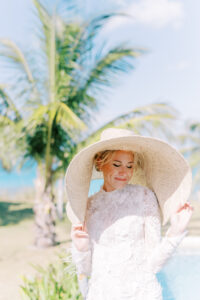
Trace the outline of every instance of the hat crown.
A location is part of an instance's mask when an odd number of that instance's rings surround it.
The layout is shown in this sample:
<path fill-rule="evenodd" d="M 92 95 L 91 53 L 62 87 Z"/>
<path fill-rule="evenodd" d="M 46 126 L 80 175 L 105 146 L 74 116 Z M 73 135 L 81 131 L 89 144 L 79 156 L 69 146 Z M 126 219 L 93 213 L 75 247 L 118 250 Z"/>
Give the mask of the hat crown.
<path fill-rule="evenodd" d="M 130 136 L 134 136 L 134 133 L 132 131 L 124 129 L 110 128 L 109 128 L 102 131 L 100 141 L 108 140 L 112 138 L 116 138 Z"/>

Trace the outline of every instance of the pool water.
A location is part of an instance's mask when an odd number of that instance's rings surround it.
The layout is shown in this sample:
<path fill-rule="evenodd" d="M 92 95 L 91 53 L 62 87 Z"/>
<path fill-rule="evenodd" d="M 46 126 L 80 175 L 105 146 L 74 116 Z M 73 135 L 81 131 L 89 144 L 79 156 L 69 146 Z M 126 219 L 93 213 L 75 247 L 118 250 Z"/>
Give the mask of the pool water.
<path fill-rule="evenodd" d="M 200 254 L 190 255 L 179 254 L 176 252 L 172 256 L 167 262 L 163 268 L 162 271 L 157 274 L 157 278 L 160 283 L 162 287 L 163 293 L 163 300 L 200 300 Z M 89 195 L 96 193 L 100 188 L 104 180 L 92 180 L 90 187 Z"/>
<path fill-rule="evenodd" d="M 161 285 L 163 290 L 163 300 L 200 300 L 200 255 L 192 255 L 174 254 L 165 265 L 161 272 L 157 274 L 157 278 Z"/>

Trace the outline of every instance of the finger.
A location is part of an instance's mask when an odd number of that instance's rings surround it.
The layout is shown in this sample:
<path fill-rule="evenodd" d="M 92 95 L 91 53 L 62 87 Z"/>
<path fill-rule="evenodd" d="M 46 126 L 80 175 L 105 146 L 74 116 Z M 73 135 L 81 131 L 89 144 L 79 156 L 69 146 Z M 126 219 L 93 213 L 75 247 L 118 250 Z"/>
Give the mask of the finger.
<path fill-rule="evenodd" d="M 77 238 L 82 239 L 80 238 L 84 238 L 88 239 L 88 235 L 84 235 L 86 234 L 82 235 L 77 235 Z"/>
<path fill-rule="evenodd" d="M 194 207 L 190 206 L 185 209 L 188 211 L 193 212 L 194 211 Z"/>
<path fill-rule="evenodd" d="M 88 238 L 88 234 L 84 233 L 75 233 L 77 234 L 73 235 L 73 237 L 82 238 Z"/>
<path fill-rule="evenodd" d="M 184 205 L 177 210 L 177 212 L 179 212 L 191 206 L 189 205 L 191 204 L 185 203 Z"/>
<path fill-rule="evenodd" d="M 87 232 L 76 230 L 78 231 L 75 231 L 71 234 L 76 235 L 87 235 L 88 237 L 88 233 L 85 233 Z"/>
<path fill-rule="evenodd" d="M 80 228 L 74 228 L 76 229 L 72 229 L 71 232 L 74 233 L 78 232 L 82 232 L 82 229 Z"/>
<path fill-rule="evenodd" d="M 84 220 L 83 227 L 84 231 L 88 232 L 87 231 L 86 220 L 85 222 Z"/>
<path fill-rule="evenodd" d="M 192 208 L 193 206 L 190 204 L 186 204 L 187 209 L 188 208 Z"/>
<path fill-rule="evenodd" d="M 85 235 L 86 236 L 80 235 L 75 235 L 70 238 L 73 240 L 79 240 L 84 239 L 88 239 L 89 237 Z"/>
<path fill-rule="evenodd" d="M 177 211 L 177 213 L 181 212 L 184 208 L 184 206 L 180 207 Z"/>
<path fill-rule="evenodd" d="M 72 227 L 79 227 L 84 225 L 81 223 L 75 223 L 77 224 L 72 224 Z"/>
<path fill-rule="evenodd" d="M 194 210 L 194 207 L 191 205 L 188 206 L 189 208 Z"/>
<path fill-rule="evenodd" d="M 187 208 L 182 210 L 177 214 L 182 218 L 184 218 L 184 216 L 191 215 L 193 212 L 191 209 Z"/>
<path fill-rule="evenodd" d="M 82 233 L 80 234 L 84 234 L 88 233 L 82 230 L 77 230 L 79 229 L 72 231 L 72 234 L 77 234 Z"/>
<path fill-rule="evenodd" d="M 72 230 L 81 229 L 83 228 L 83 225 L 81 224 L 76 224 L 72 226 Z"/>
<path fill-rule="evenodd" d="M 184 204 L 188 207 L 194 207 L 188 202 L 187 202 Z"/>

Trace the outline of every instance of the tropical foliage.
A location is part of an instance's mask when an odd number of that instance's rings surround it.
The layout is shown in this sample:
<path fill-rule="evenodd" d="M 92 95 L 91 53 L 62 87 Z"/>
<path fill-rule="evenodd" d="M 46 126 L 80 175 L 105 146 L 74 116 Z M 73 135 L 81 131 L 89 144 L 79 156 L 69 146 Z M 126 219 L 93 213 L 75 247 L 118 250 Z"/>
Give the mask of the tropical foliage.
<path fill-rule="evenodd" d="M 83 299 L 79 291 L 76 273 L 75 272 L 72 274 L 66 271 L 66 268 L 70 267 L 71 269 L 72 262 L 68 263 L 64 262 L 63 255 L 60 255 L 59 261 L 49 264 L 48 267 L 44 268 L 40 266 L 34 266 L 37 272 L 35 276 L 31 278 L 23 277 L 23 283 L 21 286 L 22 293 L 21 294 L 23 300 L 37 300 L 41 299 L 48 300 L 61 300 L 59 299 L 66 300 L 70 299 L 77 300 L 81 300 Z"/>
<path fill-rule="evenodd" d="M 78 144 L 77 151 L 84 147 L 99 140 L 102 131 L 107 128 L 111 127 L 120 128 L 130 129 L 136 134 L 151 136 L 154 136 L 173 141 L 175 140 L 175 136 L 172 129 L 175 121 L 177 117 L 177 111 L 172 107 L 164 103 L 156 103 L 148 105 L 143 107 L 139 107 L 125 114 L 119 116 L 110 121 L 104 125 Z"/>
<path fill-rule="evenodd" d="M 55 10 L 51 11 L 38 0 L 33 0 L 36 16 L 36 24 L 34 24 L 35 39 L 38 47 L 28 53 L 11 40 L 5 39 L 0 39 L 0 54 L 7 70 L 12 75 L 9 79 L 9 86 L 1 86 L 0 95 L 0 123 L 1 127 L 0 131 L 3 149 L 0 157 L 3 165 L 8 169 L 18 162 L 20 166 L 31 159 L 37 164 L 36 193 L 35 210 L 36 236 L 36 246 L 48 246 L 56 243 L 55 226 L 56 215 L 54 201 L 55 201 L 54 184 L 58 178 L 62 175 L 72 156 L 76 151 L 76 146 L 82 138 L 93 115 L 91 112 L 98 107 L 98 95 L 106 88 L 112 85 L 113 81 L 119 73 L 128 71 L 133 68 L 133 62 L 136 57 L 144 53 L 143 49 L 126 48 L 122 44 L 106 50 L 102 46 L 96 47 L 96 38 L 106 22 L 112 15 L 102 16 L 89 22 L 79 21 L 72 19 L 63 19 Z M 10 150 L 7 152 L 8 146 Z"/>
<path fill-rule="evenodd" d="M 182 146 L 182 151 L 189 161 L 190 164 L 193 172 L 193 191 L 194 193 L 198 192 L 199 197 L 200 195 L 200 191 L 199 193 L 200 185 L 200 123 L 196 122 L 188 122 L 185 129 L 186 133 L 181 135 L 180 134 L 180 139 Z"/>

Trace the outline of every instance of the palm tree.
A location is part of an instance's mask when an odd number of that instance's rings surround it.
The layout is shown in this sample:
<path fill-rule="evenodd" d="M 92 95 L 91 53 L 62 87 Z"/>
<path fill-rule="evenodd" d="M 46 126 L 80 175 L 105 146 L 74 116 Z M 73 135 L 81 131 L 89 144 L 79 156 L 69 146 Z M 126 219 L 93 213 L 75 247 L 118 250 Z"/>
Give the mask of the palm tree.
<path fill-rule="evenodd" d="M 17 125 L 21 123 L 21 117 L 15 105 L 12 100 L 9 96 L 5 91 L 5 86 L 0 84 L 0 126 L 0 150 L 1 148 L 0 155 L 0 160 L 3 168 L 8 171 L 11 171 L 13 166 L 16 165 L 18 159 L 23 152 L 22 145 L 19 144 L 16 148 L 16 142 L 17 142 L 15 137 L 19 134 L 20 127 Z"/>
<path fill-rule="evenodd" d="M 31 159 L 37 164 L 37 176 L 35 184 L 36 194 L 34 209 L 35 213 L 36 235 L 35 245 L 40 246 L 48 246 L 56 244 L 55 226 L 54 183 L 63 172 L 72 156 L 76 151 L 76 145 L 80 142 L 92 116 L 92 112 L 98 107 L 98 94 L 103 91 L 105 87 L 111 86 L 114 78 L 121 72 L 126 72 L 133 68 L 133 62 L 135 58 L 145 52 L 145 50 L 130 48 L 120 45 L 107 50 L 103 48 L 99 51 L 94 45 L 99 32 L 107 21 L 113 15 L 106 15 L 95 19 L 88 23 L 80 21 L 68 20 L 63 19 L 55 10 L 51 12 L 37 0 L 33 0 L 37 18 L 36 34 L 39 47 L 28 54 L 12 41 L 7 39 L 0 39 L 0 55 L 8 68 L 12 71 L 11 83 L 9 87 L 1 88 L 0 98 L 2 103 L 0 107 L 1 121 L 0 133 L 6 140 L 4 148 L 9 144 L 13 144 L 16 149 L 15 154 L 16 158 L 23 157 L 22 164 Z M 11 136 L 6 133 L 8 131 L 13 132 L 11 141 Z"/>
<path fill-rule="evenodd" d="M 90 144 L 95 142 L 100 139 L 101 132 L 107 128 L 111 127 L 128 129 L 132 130 L 136 134 L 150 136 L 154 136 L 162 138 L 167 140 L 173 142 L 175 141 L 176 137 L 173 133 L 172 126 L 174 126 L 174 122 L 177 118 L 177 112 L 174 108 L 169 105 L 165 103 L 154 103 L 141 107 L 135 108 L 135 109 L 117 117 L 105 124 L 97 130 L 90 134 L 77 145 L 76 151 L 79 151 Z"/>
<path fill-rule="evenodd" d="M 182 146 L 182 153 L 188 158 L 193 174 L 193 191 L 195 195 L 197 191 L 199 196 L 200 195 L 199 191 L 200 183 L 200 123 L 198 122 L 188 122 L 186 125 L 186 133 L 183 134 L 179 136 Z"/>

